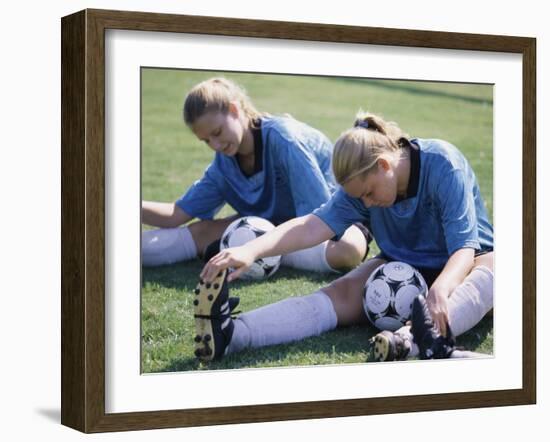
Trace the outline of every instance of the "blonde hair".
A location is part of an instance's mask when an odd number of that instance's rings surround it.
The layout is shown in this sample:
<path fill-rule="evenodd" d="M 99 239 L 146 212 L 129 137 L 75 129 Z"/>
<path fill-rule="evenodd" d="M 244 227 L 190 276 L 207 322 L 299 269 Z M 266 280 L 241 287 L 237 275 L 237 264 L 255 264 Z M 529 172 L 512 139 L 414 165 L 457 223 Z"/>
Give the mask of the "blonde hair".
<path fill-rule="evenodd" d="M 332 160 L 333 174 L 340 185 L 359 175 L 365 176 L 376 168 L 379 159 L 388 154 L 400 157 L 403 152 L 403 147 L 409 145 L 408 136 L 393 122 L 387 122 L 379 116 L 367 112 L 359 111 L 355 120 L 354 127 L 342 133 L 336 142 L 334 148 Z"/>
<path fill-rule="evenodd" d="M 200 83 L 193 87 L 186 97 L 183 109 L 183 116 L 185 123 L 189 126 L 206 113 L 211 111 L 227 113 L 231 102 L 237 102 L 252 126 L 253 121 L 264 115 L 257 110 L 248 96 L 245 90 L 233 82 L 224 78 L 219 77 L 209 79 Z"/>

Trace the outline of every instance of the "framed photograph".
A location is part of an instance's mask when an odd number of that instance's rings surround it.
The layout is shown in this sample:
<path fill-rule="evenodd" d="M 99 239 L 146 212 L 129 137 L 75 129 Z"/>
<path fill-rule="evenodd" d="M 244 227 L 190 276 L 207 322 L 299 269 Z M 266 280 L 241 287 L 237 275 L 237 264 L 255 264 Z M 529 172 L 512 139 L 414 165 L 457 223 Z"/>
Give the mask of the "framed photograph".
<path fill-rule="evenodd" d="M 87 10 L 62 18 L 62 423 L 84 432 L 99 432 L 530 404 L 536 402 L 536 192 L 535 38 L 467 34 L 97 10 Z M 331 143 L 353 125 L 358 110 L 369 111 L 399 125 L 413 139 L 440 139 L 454 144 L 474 170 L 495 237 L 494 306 L 492 313 L 456 340 L 458 345 L 486 356 L 474 358 L 373 363 L 371 339 L 378 333 L 372 325 L 345 327 L 300 341 L 239 352 L 209 363 L 195 358 L 193 294 L 203 265 L 202 250 L 193 252 L 185 261 L 151 266 L 142 258 L 143 235 L 154 230 L 142 222 L 142 201 L 179 201 L 213 160 L 216 146 L 185 118 L 184 102 L 192 87 L 219 77 L 246 92 L 265 120 L 279 119 L 322 132 Z M 282 300 L 315 292 L 342 275 L 291 269 L 283 264 L 275 275 L 251 281 L 241 280 L 230 283 L 231 296 L 240 297 L 239 309 L 245 312 Z M 228 204 L 215 212 L 217 219 L 238 216 Z M 368 257 L 380 252 L 374 241 Z"/>

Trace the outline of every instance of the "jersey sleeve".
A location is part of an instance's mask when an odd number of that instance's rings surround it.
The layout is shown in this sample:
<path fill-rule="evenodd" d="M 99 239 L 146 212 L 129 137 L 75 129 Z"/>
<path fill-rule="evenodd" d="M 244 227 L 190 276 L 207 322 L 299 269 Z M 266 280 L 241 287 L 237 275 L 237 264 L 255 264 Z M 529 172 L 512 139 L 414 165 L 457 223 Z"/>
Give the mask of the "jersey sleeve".
<path fill-rule="evenodd" d="M 476 212 L 473 191 L 468 185 L 468 181 L 464 171 L 457 169 L 453 169 L 447 173 L 443 174 L 438 185 L 436 199 L 438 202 L 445 239 L 449 256 L 459 249 L 464 248 L 470 248 L 479 249 L 480 247 L 478 236 L 478 232 Z"/>
<path fill-rule="evenodd" d="M 313 215 L 319 217 L 324 223 L 328 225 L 335 234 L 334 240 L 339 240 L 347 229 L 354 224 L 358 222 L 369 224 L 370 219 L 368 209 L 363 206 L 361 202 L 350 197 L 340 188 L 334 194 L 329 201 L 317 209 L 313 211 Z"/>
<path fill-rule="evenodd" d="M 282 151 L 286 152 L 283 159 L 289 185 L 297 216 L 302 216 L 310 213 L 330 199 L 331 193 L 330 189 L 315 157 L 313 153 L 301 145 L 299 140 L 295 140 L 286 145 Z"/>
<path fill-rule="evenodd" d="M 202 178 L 194 182 L 187 192 L 176 201 L 176 205 L 191 216 L 201 219 L 213 219 L 216 214 L 223 206 L 225 202 L 224 198 L 218 186 L 212 176 L 212 167 L 211 165 L 206 169 Z"/>

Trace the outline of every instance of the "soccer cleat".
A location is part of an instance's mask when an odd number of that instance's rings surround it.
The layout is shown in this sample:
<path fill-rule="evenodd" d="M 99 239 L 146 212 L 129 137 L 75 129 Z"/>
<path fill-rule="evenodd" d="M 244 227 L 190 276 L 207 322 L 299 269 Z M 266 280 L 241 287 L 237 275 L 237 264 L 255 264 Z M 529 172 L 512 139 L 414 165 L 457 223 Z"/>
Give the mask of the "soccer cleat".
<path fill-rule="evenodd" d="M 447 323 L 447 337 L 442 336 L 436 329 L 428 307 L 427 302 L 424 296 L 417 296 L 413 301 L 411 321 L 412 320 L 411 332 L 414 338 L 415 343 L 419 346 L 420 359 L 439 359 L 450 358 L 455 348 L 455 341 L 450 328 Z"/>
<path fill-rule="evenodd" d="M 212 243 L 208 245 L 204 252 L 203 261 L 206 263 L 212 258 L 220 252 L 220 239 L 213 241 Z"/>
<path fill-rule="evenodd" d="M 240 302 L 240 298 L 238 297 L 229 297 L 228 299 L 229 309 L 231 314 L 236 314 L 241 312 L 235 312 L 234 311 L 239 304 Z"/>
<path fill-rule="evenodd" d="M 371 340 L 373 357 L 375 361 L 379 362 L 401 360 L 406 360 L 410 351 L 410 346 L 406 345 L 405 339 L 401 336 L 399 334 L 388 331 L 382 331 L 373 338 Z"/>
<path fill-rule="evenodd" d="M 212 283 L 205 283 L 202 279 L 195 290 L 194 311 L 196 335 L 194 339 L 195 343 L 195 356 L 202 361 L 206 362 L 221 358 L 225 353 L 233 334 L 234 326 L 231 313 L 238 303 L 238 298 L 229 298 L 229 291 L 226 278 L 227 274 L 227 269 L 218 274 Z"/>

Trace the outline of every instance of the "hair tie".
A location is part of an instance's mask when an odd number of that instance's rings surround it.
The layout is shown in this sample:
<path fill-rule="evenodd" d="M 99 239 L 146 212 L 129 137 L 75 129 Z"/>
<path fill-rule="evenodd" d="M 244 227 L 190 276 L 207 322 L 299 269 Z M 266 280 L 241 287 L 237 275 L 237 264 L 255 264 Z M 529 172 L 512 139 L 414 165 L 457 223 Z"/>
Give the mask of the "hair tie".
<path fill-rule="evenodd" d="M 367 120 L 360 120 L 355 122 L 355 127 L 360 127 L 366 129 L 370 128 L 369 127 L 369 124 Z"/>

